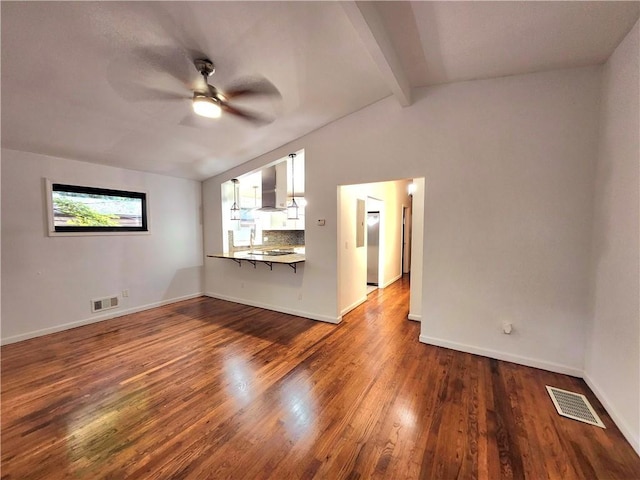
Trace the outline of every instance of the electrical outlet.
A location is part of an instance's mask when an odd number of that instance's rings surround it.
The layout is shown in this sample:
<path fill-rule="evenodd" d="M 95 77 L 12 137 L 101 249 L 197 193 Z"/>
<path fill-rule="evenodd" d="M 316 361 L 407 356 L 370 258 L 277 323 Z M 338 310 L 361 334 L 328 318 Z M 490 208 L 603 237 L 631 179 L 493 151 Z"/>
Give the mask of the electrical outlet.
<path fill-rule="evenodd" d="M 298 300 L 302 300 L 302 293 L 299 293 L 298 296 Z"/>
<path fill-rule="evenodd" d="M 129 290 L 127 289 L 123 289 L 122 291 L 122 295 L 123 299 L 125 297 L 129 297 Z"/>

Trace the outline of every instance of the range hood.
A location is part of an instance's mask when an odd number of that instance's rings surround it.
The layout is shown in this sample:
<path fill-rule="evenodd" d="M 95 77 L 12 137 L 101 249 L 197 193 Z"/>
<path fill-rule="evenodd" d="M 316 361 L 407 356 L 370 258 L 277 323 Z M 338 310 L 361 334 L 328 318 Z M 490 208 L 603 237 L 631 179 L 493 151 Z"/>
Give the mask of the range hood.
<path fill-rule="evenodd" d="M 261 208 L 256 209 L 259 211 L 266 212 L 285 212 L 286 208 L 278 208 L 276 198 L 277 198 L 276 191 L 277 181 L 276 166 L 266 168 L 261 171 L 262 179 L 262 199 Z"/>

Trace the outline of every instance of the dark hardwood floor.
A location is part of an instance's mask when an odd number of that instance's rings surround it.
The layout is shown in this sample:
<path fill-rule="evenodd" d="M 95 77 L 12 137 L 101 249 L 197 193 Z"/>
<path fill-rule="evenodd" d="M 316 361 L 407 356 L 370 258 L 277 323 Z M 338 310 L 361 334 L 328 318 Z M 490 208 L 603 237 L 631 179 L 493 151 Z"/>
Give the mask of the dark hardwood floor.
<path fill-rule="evenodd" d="M 312 479 L 502 479 L 640 479 L 640 460 L 582 380 L 418 343 L 419 324 L 407 320 L 408 279 L 404 278 L 387 288 L 368 295 L 370 300 L 346 316 L 338 326 L 203 297 L 2 347 L 2 479 Z M 546 384 L 586 394 L 607 426 L 606 430 L 557 416 L 545 388 Z"/>

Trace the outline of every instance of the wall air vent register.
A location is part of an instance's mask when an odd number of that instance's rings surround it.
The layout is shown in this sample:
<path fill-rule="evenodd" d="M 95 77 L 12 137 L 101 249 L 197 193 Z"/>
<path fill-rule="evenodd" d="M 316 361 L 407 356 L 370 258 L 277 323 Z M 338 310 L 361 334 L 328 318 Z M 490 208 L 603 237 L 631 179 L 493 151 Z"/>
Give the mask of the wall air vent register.
<path fill-rule="evenodd" d="M 559 415 L 603 428 L 606 428 L 604 424 L 599 417 L 589 402 L 584 395 L 564 390 L 554 387 L 546 386 L 549 394 Z"/>
<path fill-rule="evenodd" d="M 91 300 L 91 304 L 92 312 L 97 312 L 118 307 L 119 305 L 119 301 L 118 296 L 105 297 L 107 298 L 97 299 Z"/>

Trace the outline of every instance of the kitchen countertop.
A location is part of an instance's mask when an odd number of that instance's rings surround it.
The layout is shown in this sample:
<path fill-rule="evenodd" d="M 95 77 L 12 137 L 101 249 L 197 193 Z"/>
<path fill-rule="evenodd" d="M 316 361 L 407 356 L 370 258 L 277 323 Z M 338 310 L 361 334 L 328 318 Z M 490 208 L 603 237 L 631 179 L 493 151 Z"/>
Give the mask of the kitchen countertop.
<path fill-rule="evenodd" d="M 231 259 L 237 261 L 245 260 L 255 262 L 290 264 L 300 263 L 305 261 L 304 247 L 287 248 L 283 247 L 276 248 L 272 247 L 258 247 L 251 250 L 236 251 L 229 253 L 211 254 L 206 257 Z M 294 253 L 283 254 L 282 251 L 293 251 Z M 276 254 L 268 254 L 273 251 Z"/>

